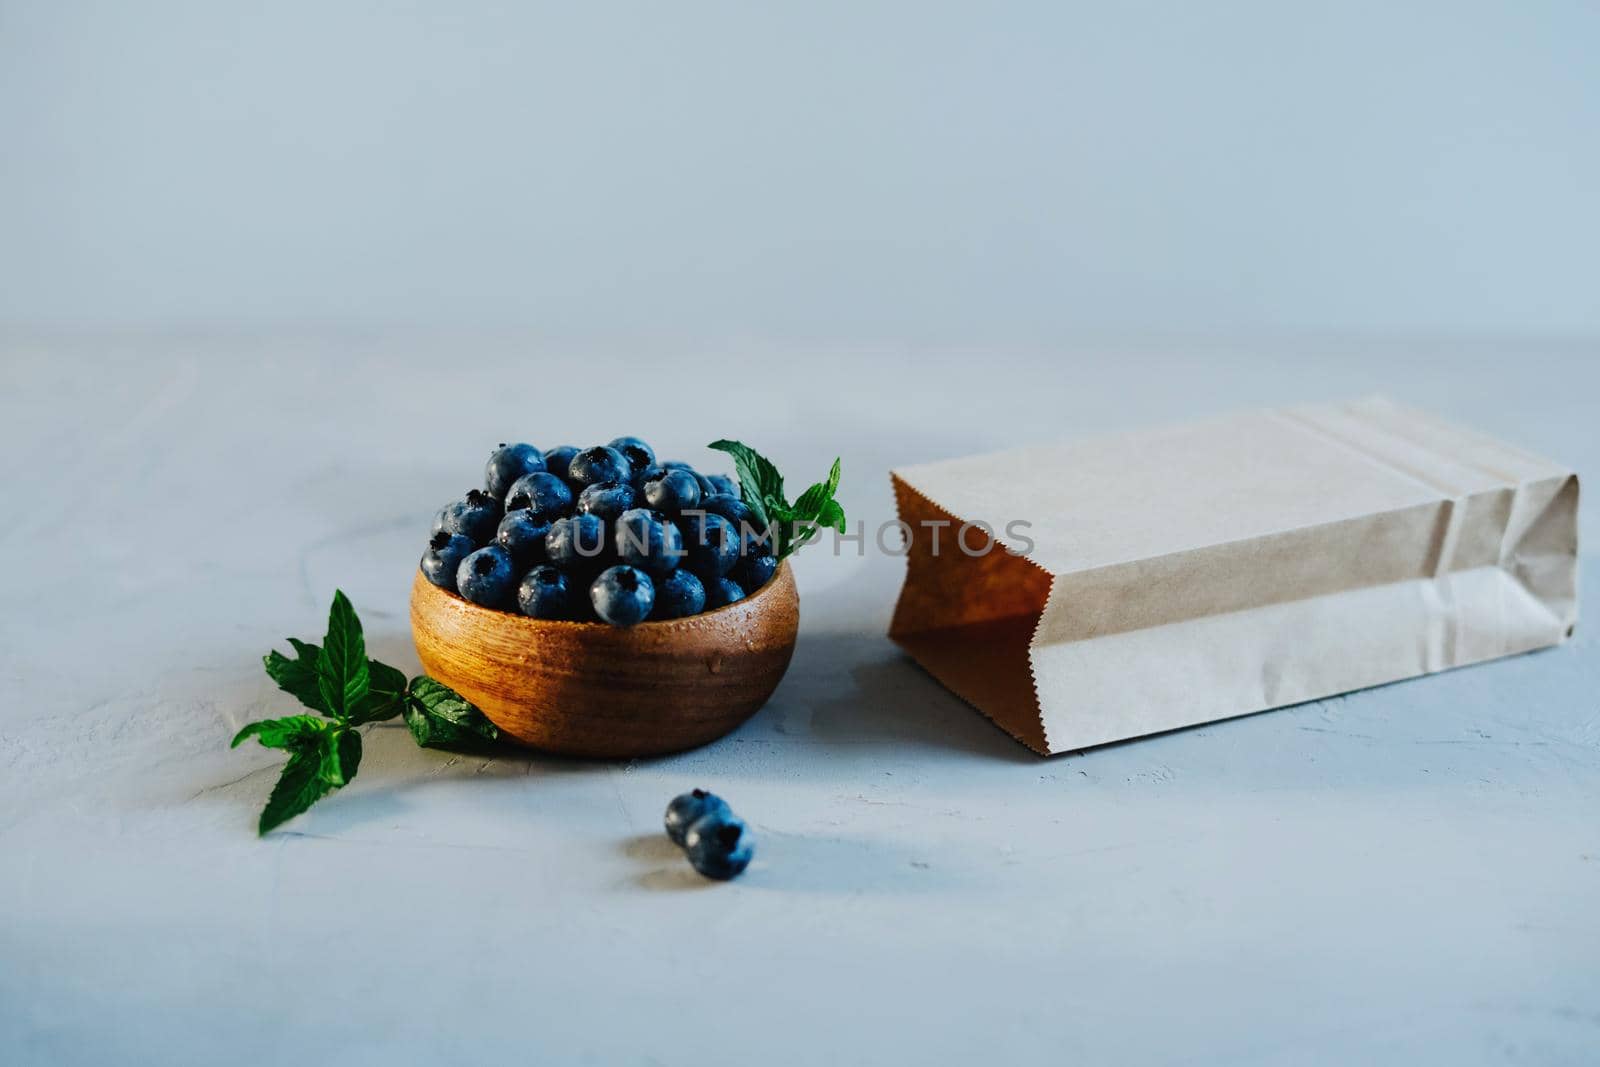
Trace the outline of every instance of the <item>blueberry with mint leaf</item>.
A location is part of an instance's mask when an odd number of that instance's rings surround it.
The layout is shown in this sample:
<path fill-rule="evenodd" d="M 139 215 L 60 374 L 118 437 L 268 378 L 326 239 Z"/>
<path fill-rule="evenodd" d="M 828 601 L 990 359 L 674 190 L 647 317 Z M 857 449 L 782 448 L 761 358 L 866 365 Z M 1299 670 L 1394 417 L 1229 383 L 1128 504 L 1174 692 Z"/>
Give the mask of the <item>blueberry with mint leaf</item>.
<path fill-rule="evenodd" d="M 545 540 L 546 557 L 551 563 L 569 570 L 594 572 L 595 567 L 604 555 L 607 547 L 607 530 L 605 522 L 596 515 L 580 513 L 557 519 L 552 523 Z"/>
<path fill-rule="evenodd" d="M 487 492 L 498 499 L 503 499 L 516 481 L 525 475 L 546 469 L 543 454 L 531 445 L 523 443 L 509 444 L 502 443 L 491 455 L 485 469 L 485 487 Z"/>
<path fill-rule="evenodd" d="M 573 494 L 567 483 L 555 475 L 544 470 L 525 475 L 512 485 L 506 497 L 506 511 L 525 510 L 531 510 L 539 519 L 550 521 L 568 512 L 573 507 Z"/>
<path fill-rule="evenodd" d="M 691 472 L 678 469 L 665 470 L 658 476 L 644 482 L 641 487 L 643 496 L 650 507 L 670 515 L 698 507 L 701 501 L 700 487 Z"/>
<path fill-rule="evenodd" d="M 641 569 L 655 577 L 665 575 L 677 568 L 684 555 L 682 538 L 677 526 L 654 511 L 642 508 L 635 508 L 623 512 L 615 521 L 613 529 L 614 542 L 618 554 L 624 563 Z"/>
<path fill-rule="evenodd" d="M 493 539 L 502 513 L 500 502 L 483 491 L 475 489 L 468 492 L 464 499 L 448 504 L 436 518 L 432 532 L 436 533 L 442 530 L 463 535 L 480 547 Z"/>
<path fill-rule="evenodd" d="M 434 533 L 420 562 L 420 568 L 425 578 L 434 585 L 453 593 L 457 591 L 456 576 L 461 563 L 476 547 L 472 541 L 463 535 L 441 530 Z"/>
<path fill-rule="evenodd" d="M 655 452 L 648 444 L 638 437 L 624 436 L 611 440 L 607 446 L 620 452 L 629 463 L 631 471 L 638 472 L 656 464 Z"/>
<path fill-rule="evenodd" d="M 588 486 L 579 495 L 575 506 L 576 512 L 593 514 L 608 522 L 613 522 L 625 512 L 636 505 L 637 495 L 633 487 L 626 482 L 603 482 Z"/>
<path fill-rule="evenodd" d="M 715 813 L 732 814 L 729 806 L 722 798 L 705 790 L 698 788 L 676 797 L 669 802 L 664 815 L 664 827 L 667 835 L 678 847 L 684 847 L 686 834 L 689 827 L 703 817 Z"/>
<path fill-rule="evenodd" d="M 736 877 L 746 869 L 753 858 L 755 840 L 742 820 L 730 812 L 707 814 L 690 825 L 685 834 L 684 848 L 691 866 L 704 877 L 726 881 Z"/>
<path fill-rule="evenodd" d="M 496 541 L 509 552 L 515 565 L 521 570 L 545 560 L 545 539 L 551 524 L 529 509 L 519 509 L 508 512 L 498 526 Z"/>
<path fill-rule="evenodd" d="M 571 618 L 574 610 L 572 589 L 565 574 L 559 568 L 549 565 L 541 565 L 533 568 L 524 576 L 518 588 L 517 605 L 522 614 L 532 618 L 561 620 Z"/>
<path fill-rule="evenodd" d="M 511 603 L 516 587 L 516 573 L 510 554 L 496 543 L 477 550 L 463 559 L 457 571 L 457 591 L 467 600 L 485 607 L 502 608 Z"/>
<path fill-rule="evenodd" d="M 580 450 L 572 445 L 561 445 L 545 451 L 543 455 L 545 470 L 563 479 L 567 479 L 569 475 L 569 467 L 572 459 Z"/>
<path fill-rule="evenodd" d="M 582 451 L 573 457 L 568 468 L 568 480 L 580 489 L 595 484 L 609 482 L 627 482 L 631 480 L 632 469 L 626 457 L 619 451 L 608 446 L 596 446 Z"/>
<path fill-rule="evenodd" d="M 666 620 L 697 615 L 706 608 L 706 590 L 701 580 L 692 573 L 681 568 L 655 579 L 656 591 L 655 603 L 651 616 L 651 620 Z"/>
<path fill-rule="evenodd" d="M 648 617 L 654 602 L 654 586 L 649 576 L 643 571 L 629 565 L 618 565 L 607 568 L 595 579 L 590 588 L 591 604 L 597 616 L 603 621 L 612 625 L 626 627 L 642 622 Z"/>

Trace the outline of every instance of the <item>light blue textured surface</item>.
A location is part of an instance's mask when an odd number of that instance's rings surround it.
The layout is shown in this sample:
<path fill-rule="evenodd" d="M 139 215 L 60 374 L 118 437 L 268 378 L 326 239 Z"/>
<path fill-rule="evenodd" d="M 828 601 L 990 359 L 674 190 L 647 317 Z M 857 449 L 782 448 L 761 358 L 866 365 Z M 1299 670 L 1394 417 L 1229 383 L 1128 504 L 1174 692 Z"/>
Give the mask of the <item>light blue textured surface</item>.
<path fill-rule="evenodd" d="M 1561 649 L 1064 758 L 1036 759 L 902 660 L 882 635 L 903 565 L 896 559 L 800 556 L 804 627 L 793 668 L 769 706 L 729 739 L 671 759 L 600 764 L 511 756 L 480 761 L 417 750 L 400 728 L 373 728 L 357 783 L 265 841 L 252 828 L 279 761 L 265 750 L 225 748 L 239 724 L 287 707 L 259 669 L 259 656 L 286 634 L 317 634 L 335 584 L 353 596 L 380 657 L 413 669 L 404 600 L 431 510 L 472 483 L 487 448 L 507 436 L 555 444 L 638 430 L 669 454 L 705 462 L 701 443 L 720 434 L 750 439 L 802 480 L 842 451 L 846 509 L 869 522 L 892 515 L 885 470 L 895 464 L 1242 407 L 1353 396 L 1379 387 L 1589 471 L 1600 457 L 1593 413 L 1600 347 L 1439 343 L 984 348 L 565 348 L 514 336 L 231 333 L 0 336 L 0 443 L 9 566 L 0 601 L 0 1044 L 7 1064 L 407 1062 L 650 1063 L 1587 1063 L 1600 1034 L 1600 656 L 1589 628 Z M 739 883 L 714 887 L 691 876 L 657 831 L 667 798 L 696 784 L 724 793 L 761 835 L 757 863 Z M 669 419 L 650 390 L 614 389 L 597 412 L 562 383 L 591 373 L 708 381 L 730 364 L 749 369 L 697 390 L 703 421 Z"/>

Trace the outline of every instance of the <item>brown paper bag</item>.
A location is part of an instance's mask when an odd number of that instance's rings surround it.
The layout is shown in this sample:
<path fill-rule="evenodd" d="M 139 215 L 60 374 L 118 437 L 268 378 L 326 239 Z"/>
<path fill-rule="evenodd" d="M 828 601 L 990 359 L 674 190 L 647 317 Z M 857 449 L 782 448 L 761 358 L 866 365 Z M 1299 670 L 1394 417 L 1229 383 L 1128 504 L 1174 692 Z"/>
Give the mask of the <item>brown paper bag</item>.
<path fill-rule="evenodd" d="M 1057 753 L 1306 701 L 1560 643 L 1576 621 L 1578 479 L 1559 465 L 1381 398 L 1356 403 L 1250 413 L 1205 423 L 1009 451 L 893 470 L 897 508 L 909 534 L 908 571 L 890 635 L 939 681 L 1039 753 Z"/>

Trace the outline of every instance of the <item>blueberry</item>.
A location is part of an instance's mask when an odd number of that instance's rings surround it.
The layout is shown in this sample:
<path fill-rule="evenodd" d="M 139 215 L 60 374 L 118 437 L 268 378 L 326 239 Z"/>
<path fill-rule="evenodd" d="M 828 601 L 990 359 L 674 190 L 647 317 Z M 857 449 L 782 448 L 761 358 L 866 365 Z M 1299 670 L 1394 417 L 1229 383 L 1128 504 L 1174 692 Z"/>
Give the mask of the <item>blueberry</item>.
<path fill-rule="evenodd" d="M 676 514 L 684 510 L 698 507 L 701 500 L 700 488 L 691 472 L 675 469 L 665 471 L 659 476 L 642 484 L 642 491 L 645 501 L 654 509 L 669 514 Z"/>
<path fill-rule="evenodd" d="M 608 446 L 620 452 L 628 462 L 632 471 L 637 472 L 656 464 L 655 451 L 645 442 L 637 437 L 626 436 L 613 439 Z"/>
<path fill-rule="evenodd" d="M 739 487 L 733 478 L 726 475 L 712 474 L 705 477 L 711 483 L 717 494 L 729 495 L 737 498 L 741 495 Z"/>
<path fill-rule="evenodd" d="M 623 562 L 645 571 L 653 576 L 665 575 L 676 568 L 684 556 L 683 541 L 678 528 L 657 513 L 643 508 L 635 508 L 623 512 L 615 521 L 613 530 L 616 549 Z"/>
<path fill-rule="evenodd" d="M 737 876 L 747 868 L 753 856 L 755 840 L 742 820 L 729 812 L 712 812 L 692 823 L 686 831 L 684 845 L 688 860 L 695 870 L 705 877 L 718 880 L 729 880 Z"/>
<path fill-rule="evenodd" d="M 654 603 L 654 586 L 647 574 L 633 566 L 619 565 L 605 569 L 590 586 L 590 597 L 593 608 L 601 620 L 615 626 L 630 626 L 646 620 Z"/>
<path fill-rule="evenodd" d="M 651 618 L 658 620 L 680 618 L 698 614 L 704 609 L 706 601 L 706 590 L 700 579 L 687 570 L 677 569 L 655 580 L 656 598 Z"/>
<path fill-rule="evenodd" d="M 510 511 L 525 509 L 530 510 L 541 520 L 550 521 L 568 512 L 573 507 L 573 494 L 568 485 L 557 476 L 548 472 L 541 471 L 526 475 L 513 484 L 506 497 L 506 509 Z"/>
<path fill-rule="evenodd" d="M 631 483 L 636 490 L 641 490 L 645 482 L 658 478 L 670 468 L 652 464 L 641 469 L 635 469 L 632 474 Z"/>
<path fill-rule="evenodd" d="M 433 532 L 445 531 L 462 534 L 479 546 L 485 545 L 493 539 L 502 513 L 500 502 L 483 491 L 475 489 L 468 492 L 464 499 L 447 505 L 439 514 L 434 523 Z"/>
<path fill-rule="evenodd" d="M 577 453 L 570 462 L 568 470 L 568 480 L 580 488 L 599 483 L 610 482 L 629 482 L 632 470 L 626 457 L 619 451 L 608 446 L 596 446 Z"/>
<path fill-rule="evenodd" d="M 457 591 L 456 581 L 458 568 L 463 560 L 474 551 L 475 546 L 471 540 L 463 535 L 441 530 L 434 533 L 420 562 L 422 572 L 429 582 L 452 593 Z"/>
<path fill-rule="evenodd" d="M 685 835 L 690 826 L 704 816 L 714 813 L 731 814 L 731 809 L 723 799 L 707 791 L 697 788 L 690 792 L 676 796 L 667 806 L 664 817 L 664 826 L 668 837 L 681 848 L 685 845 Z"/>
<path fill-rule="evenodd" d="M 569 517 L 559 518 L 552 523 L 545 540 L 546 557 L 551 563 L 564 568 L 592 573 L 597 563 L 603 558 L 607 546 L 606 523 L 596 515 L 580 513 Z"/>
<path fill-rule="evenodd" d="M 516 587 L 515 570 L 509 553 L 498 545 L 492 545 L 473 552 L 462 560 L 457 572 L 457 589 L 461 596 L 474 603 L 487 607 L 501 608 L 510 605 Z"/>
<path fill-rule="evenodd" d="M 733 525 L 719 515 L 693 511 L 682 516 L 680 524 L 687 554 L 685 565 L 703 579 L 725 576 L 737 561 L 740 553 L 740 535 Z"/>
<path fill-rule="evenodd" d="M 570 462 L 579 451 L 576 447 L 569 445 L 562 445 L 544 452 L 544 458 L 545 470 L 563 479 L 568 478 Z"/>
<path fill-rule="evenodd" d="M 508 512 L 499 524 L 496 541 L 512 555 L 513 561 L 519 569 L 528 567 L 545 560 L 544 540 L 551 524 L 529 509 L 519 509 Z"/>
<path fill-rule="evenodd" d="M 573 595 L 566 576 L 557 566 L 541 565 L 533 568 L 524 576 L 517 590 L 517 606 L 525 616 L 542 619 L 567 619 L 573 616 Z"/>
<path fill-rule="evenodd" d="M 658 465 L 666 469 L 678 469 L 690 471 L 692 473 L 694 469 L 692 465 L 684 461 L 673 460 L 667 461 L 660 461 Z"/>
<path fill-rule="evenodd" d="M 491 455 L 485 469 L 485 487 L 487 492 L 498 499 L 503 499 L 513 484 L 525 474 L 546 470 L 543 454 L 539 450 L 528 444 L 502 444 Z"/>
<path fill-rule="evenodd" d="M 722 516 L 737 526 L 740 522 L 755 522 L 752 510 L 738 496 L 719 492 L 705 497 L 700 503 L 700 508 L 705 511 Z"/>
<path fill-rule="evenodd" d="M 608 522 L 613 522 L 626 511 L 636 505 L 637 495 L 631 484 L 616 482 L 603 482 L 588 486 L 579 494 L 576 505 L 576 512 L 593 514 Z"/>
<path fill-rule="evenodd" d="M 706 595 L 706 609 L 711 610 L 742 600 L 745 594 L 743 588 L 735 581 L 729 578 L 708 578 L 704 580 Z"/>
<path fill-rule="evenodd" d="M 743 555 L 730 573 L 731 577 L 745 590 L 753 592 L 763 587 L 775 574 L 778 564 L 776 558 L 768 551 Z"/>

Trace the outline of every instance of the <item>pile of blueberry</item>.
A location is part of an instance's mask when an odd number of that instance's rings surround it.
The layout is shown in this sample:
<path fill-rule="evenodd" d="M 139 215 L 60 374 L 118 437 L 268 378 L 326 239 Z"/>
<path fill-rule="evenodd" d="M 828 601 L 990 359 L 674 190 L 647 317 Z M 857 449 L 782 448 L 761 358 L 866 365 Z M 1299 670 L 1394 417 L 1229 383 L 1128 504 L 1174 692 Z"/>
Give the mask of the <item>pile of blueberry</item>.
<path fill-rule="evenodd" d="M 691 866 L 705 877 L 720 880 L 730 880 L 745 870 L 753 856 L 754 840 L 745 824 L 721 798 L 700 788 L 672 799 L 664 815 L 665 830 L 671 840 L 684 849 Z"/>
<path fill-rule="evenodd" d="M 737 601 L 765 585 L 777 569 L 771 537 L 757 526 L 734 481 L 725 475 L 703 475 L 681 461 L 658 463 L 651 447 L 636 437 L 624 437 L 582 451 L 567 445 L 541 452 L 529 444 L 501 444 L 487 462 L 484 486 L 439 511 L 420 567 L 428 581 L 479 605 L 541 618 L 620 625 L 690 616 Z"/>

